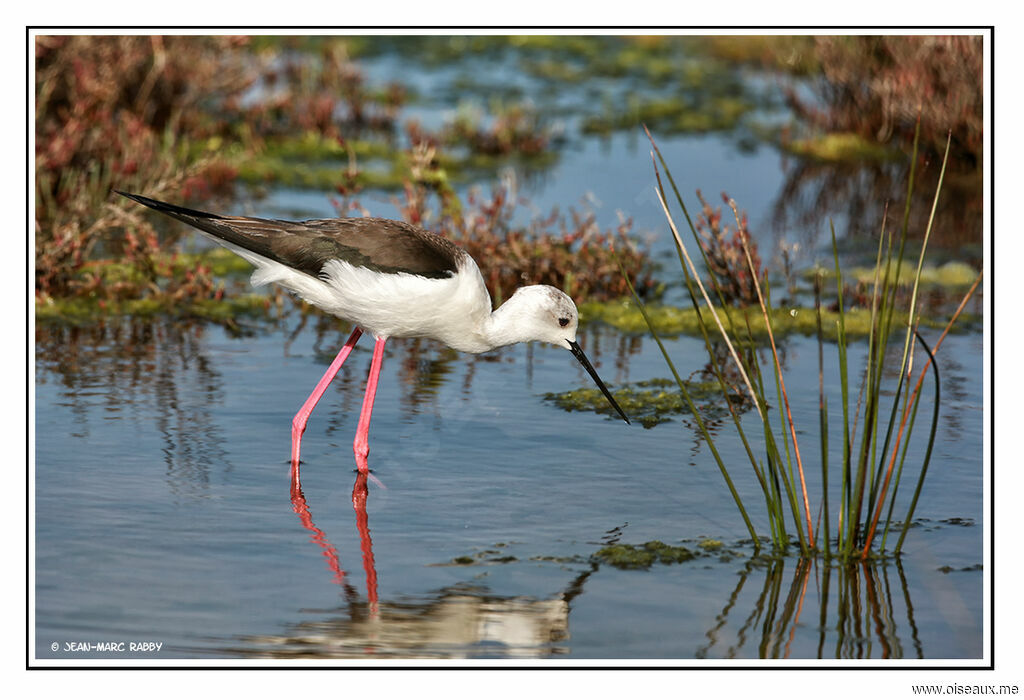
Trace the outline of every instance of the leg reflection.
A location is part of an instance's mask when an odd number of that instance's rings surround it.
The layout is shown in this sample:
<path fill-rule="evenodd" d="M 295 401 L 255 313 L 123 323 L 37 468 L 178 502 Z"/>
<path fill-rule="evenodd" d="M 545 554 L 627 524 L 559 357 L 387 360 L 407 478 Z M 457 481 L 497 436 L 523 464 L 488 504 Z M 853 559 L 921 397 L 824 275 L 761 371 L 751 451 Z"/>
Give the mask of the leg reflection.
<path fill-rule="evenodd" d="M 367 594 L 369 605 L 369 610 L 371 617 L 378 617 L 378 602 L 377 577 L 368 522 L 367 505 L 368 493 L 367 476 L 369 471 L 360 469 L 357 474 L 352 493 L 352 501 L 356 516 L 356 523 L 360 538 L 364 569 L 367 577 Z"/>
<path fill-rule="evenodd" d="M 298 464 L 294 463 L 292 468 L 291 491 L 291 501 L 294 512 L 298 515 L 303 527 L 310 532 L 310 539 L 320 547 L 329 567 L 334 573 L 334 582 L 347 587 L 345 581 L 346 575 L 340 564 L 340 559 L 336 549 L 327 539 L 325 533 L 313 523 L 312 516 L 301 488 L 298 471 Z"/>
<path fill-rule="evenodd" d="M 324 532 L 314 524 L 311 513 L 303 493 L 298 472 L 298 464 L 292 466 L 291 479 L 291 501 L 293 509 L 305 529 L 310 532 L 310 539 L 320 547 L 330 569 L 334 574 L 333 581 L 344 587 L 346 599 L 353 604 L 359 598 L 356 590 L 346 581 L 346 573 L 342 568 L 337 550 L 328 540 Z M 378 601 L 377 578 L 367 513 L 368 485 L 368 471 L 360 470 L 357 474 L 352 493 L 352 503 L 355 511 L 357 528 L 359 533 L 364 568 L 366 575 L 369 616 L 375 619 L 378 615 Z"/>

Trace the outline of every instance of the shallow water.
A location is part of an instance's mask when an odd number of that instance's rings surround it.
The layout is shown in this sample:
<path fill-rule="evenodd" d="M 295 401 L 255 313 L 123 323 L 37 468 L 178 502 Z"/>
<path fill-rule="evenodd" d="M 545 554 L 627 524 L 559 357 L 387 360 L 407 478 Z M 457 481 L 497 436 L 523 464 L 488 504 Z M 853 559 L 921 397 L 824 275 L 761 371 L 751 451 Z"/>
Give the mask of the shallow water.
<path fill-rule="evenodd" d="M 512 347 L 482 356 L 459 355 L 431 343 L 389 342 L 371 427 L 370 468 L 383 486 L 356 478 L 351 447 L 373 344 L 364 338 L 315 410 L 303 439 L 301 492 L 290 488 L 290 420 L 348 335 L 340 325 L 322 333 L 293 317 L 238 338 L 217 327 L 175 321 L 118 319 L 86 327 L 40 327 L 36 337 L 34 518 L 34 655 L 57 661 L 272 658 L 645 659 L 691 662 L 707 659 L 979 659 L 983 653 L 983 354 L 981 332 L 950 336 L 939 355 L 943 394 L 941 422 L 929 475 L 902 558 L 847 568 L 758 556 L 705 442 L 683 416 L 648 430 L 593 413 L 565 413 L 543 395 L 592 385 L 568 352 L 548 346 Z M 667 279 L 679 274 L 642 131 L 581 138 L 570 128 L 568 144 L 547 171 L 515 170 L 526 216 L 586 200 L 602 230 L 616 226 L 621 211 L 667 263 Z M 775 232 L 773 209 L 789 186 L 794 163 L 771 148 L 740 150 L 729 134 L 655 135 L 686 198 L 699 186 L 714 206 L 725 189 L 747 213 L 766 262 L 775 256 L 772 234 L 801 242 L 797 266 L 832 257 L 820 244 L 828 219 Z M 808 461 L 808 491 L 819 494 L 817 348 L 808 338 L 789 338 L 782 344 L 790 400 Z M 608 385 L 671 375 L 652 340 L 585 326 L 581 342 Z M 434 129 L 452 112 L 460 68 L 425 68 L 400 57 L 383 56 L 364 62 L 371 82 L 401 78 L 430 99 L 409 106 L 409 113 Z M 656 540 L 699 554 L 689 561 L 637 570 L 618 569 L 594 554 L 611 543 L 640 545 Z M 767 533 L 760 492 L 731 426 L 714 426 L 718 446 L 760 533 Z M 324 193 L 273 189 L 244 212 L 267 216 L 331 216 L 335 211 Z M 684 378 L 706 362 L 702 342 L 681 337 L 666 344 Z M 495 81 L 517 73 L 514 60 L 475 65 L 469 71 Z M 377 216 L 397 215 L 387 193 L 364 193 L 363 202 Z M 561 109 L 591 98 L 585 84 L 546 99 Z M 825 376 L 837 377 L 834 349 L 828 348 Z M 916 438 L 907 464 L 919 463 L 924 441 Z M 847 229 L 841 209 L 833 213 L 839 236 Z M 836 389 L 829 389 L 833 417 L 838 415 Z M 865 350 L 855 343 L 853 367 Z"/>
<path fill-rule="evenodd" d="M 290 418 L 331 358 L 312 349 L 340 347 L 344 333 L 326 337 L 285 326 L 248 337 L 230 337 L 218 328 L 166 322 L 123 321 L 96 328 L 39 330 L 36 398 L 36 653 L 40 659 L 285 657 L 566 658 L 978 658 L 982 652 L 981 398 L 977 367 L 964 358 L 980 358 L 980 337 L 951 336 L 941 371 L 957 392 L 943 423 L 924 497 L 901 560 L 852 570 L 753 557 L 741 521 L 703 442 L 680 419 L 646 430 L 591 413 L 565 413 L 542 399 L 543 393 L 585 386 L 590 381 L 567 352 L 546 346 L 508 348 L 488 356 L 460 356 L 430 343 L 389 343 L 372 425 L 370 467 L 386 488 L 356 480 L 351 448 L 371 345 L 358 346 L 310 421 L 303 443 L 302 494 L 291 493 L 288 462 Z M 585 347 L 609 384 L 667 374 L 655 345 L 601 330 L 584 334 Z M 698 553 L 704 537 L 724 544 L 689 562 L 623 571 L 592 557 L 609 542 L 681 544 Z M 734 439 L 719 442 L 747 502 L 757 504 L 756 488 Z M 81 651 L 67 643 L 161 642 L 161 651 Z M 697 357 L 698 342 L 683 338 L 668 343 L 674 357 Z M 816 425 L 816 399 L 794 405 L 797 420 Z M 817 351 L 808 340 L 790 339 L 790 362 Z M 791 395 L 813 397 L 796 372 Z"/>

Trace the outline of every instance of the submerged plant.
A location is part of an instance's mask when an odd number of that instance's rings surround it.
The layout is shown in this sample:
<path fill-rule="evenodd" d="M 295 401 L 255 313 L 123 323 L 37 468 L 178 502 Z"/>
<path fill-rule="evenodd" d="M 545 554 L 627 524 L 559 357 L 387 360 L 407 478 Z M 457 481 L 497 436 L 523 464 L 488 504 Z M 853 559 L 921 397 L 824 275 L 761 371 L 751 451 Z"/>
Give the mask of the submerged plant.
<path fill-rule="evenodd" d="M 899 237 L 883 233 L 879 241 L 875 276 L 870 293 L 870 323 L 868 329 L 868 357 L 856 406 L 851 391 L 843 294 L 844 284 L 833 233 L 834 272 L 838 299 L 835 327 L 841 401 L 838 429 L 842 437 L 842 456 L 838 469 L 840 503 L 829 504 L 829 483 L 835 483 L 829 461 L 830 409 L 824 388 L 824 331 L 820 306 L 823 279 L 815 280 L 819 354 L 819 438 L 822 487 L 819 504 L 812 507 L 806 476 L 810 467 L 805 428 L 798 430 L 790 409 L 790 398 L 776 345 L 770 288 L 760 273 L 744 221 L 732 199 L 728 201 L 738 228 L 733 240 L 742 254 L 755 303 L 739 317 L 719 310 L 738 298 L 728 285 L 737 275 L 722 275 L 720 263 L 709 254 L 706 241 L 692 221 L 668 167 L 649 132 L 652 145 L 658 196 L 675 239 L 687 287 L 711 361 L 709 368 L 727 398 L 738 390 L 748 396 L 759 416 L 760 436 L 750 435 L 732 401 L 725 401 L 763 495 L 772 545 L 781 552 L 796 542 L 803 557 L 819 553 L 846 559 L 870 557 L 885 552 L 890 531 L 901 530 L 892 552 L 898 554 L 913 516 L 927 471 L 937 426 L 940 394 L 934 353 L 981 280 L 979 275 L 932 350 L 920 335 L 918 293 L 925 254 L 945 170 L 943 165 L 909 295 L 896 295 L 901 283 L 897 272 L 903 267 L 910 217 L 909 194 Z M 930 369 L 935 385 L 926 452 L 917 468 L 917 484 L 903 518 L 895 519 L 896 496 L 903 478 L 909 442 L 921 402 L 921 388 Z M 707 443 L 754 543 L 761 541 L 746 507 L 699 411 L 695 410 L 687 384 L 680 378 L 642 301 L 635 299 Z M 660 161 L 703 259 L 717 305 L 705 285 L 670 212 L 658 165 Z M 762 363 L 759 353 L 745 351 L 755 346 L 751 318 L 762 321 L 772 358 Z M 899 367 L 891 368 L 887 348 L 902 335 L 903 347 Z M 915 382 L 912 375 L 915 347 L 919 344 L 928 359 Z M 896 369 L 896 387 L 885 385 L 883 379 L 890 369 Z M 711 349 L 719 336 L 729 350 L 726 356 Z M 914 190 L 914 166 L 908 176 L 908 191 Z"/>

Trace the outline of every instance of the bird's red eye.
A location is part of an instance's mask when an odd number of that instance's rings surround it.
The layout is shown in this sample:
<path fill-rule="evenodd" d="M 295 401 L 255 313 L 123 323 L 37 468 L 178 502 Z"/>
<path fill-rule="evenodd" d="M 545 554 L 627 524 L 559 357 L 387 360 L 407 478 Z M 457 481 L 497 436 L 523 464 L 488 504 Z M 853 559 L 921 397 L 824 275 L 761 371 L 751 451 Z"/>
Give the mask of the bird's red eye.
<path fill-rule="evenodd" d="M 570 321 L 568 318 L 558 318 L 559 326 L 564 327 L 568 325 Z"/>

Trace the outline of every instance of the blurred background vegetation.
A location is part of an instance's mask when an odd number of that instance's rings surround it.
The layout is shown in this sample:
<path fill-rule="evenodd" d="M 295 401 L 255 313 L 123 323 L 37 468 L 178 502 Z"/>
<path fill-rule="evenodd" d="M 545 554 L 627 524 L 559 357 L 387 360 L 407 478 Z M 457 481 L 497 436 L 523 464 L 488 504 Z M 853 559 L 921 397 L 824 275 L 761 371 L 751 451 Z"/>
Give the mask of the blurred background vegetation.
<path fill-rule="evenodd" d="M 508 165 L 541 172 L 557 160 L 574 137 L 649 130 L 655 134 L 726 133 L 740 149 L 768 145 L 793 156 L 775 217 L 781 226 L 796 227 L 839 206 L 877 232 L 878 219 L 863 215 L 900 195 L 917 120 L 921 119 L 921 159 L 939 161 L 948 133 L 954 134 L 941 221 L 950 221 L 946 236 L 980 243 L 982 159 L 982 37 L 872 36 L 817 37 L 805 36 L 453 36 L 359 37 L 38 36 L 35 45 L 35 241 L 37 317 L 67 319 L 83 314 L 164 312 L 226 319 L 243 312 L 266 313 L 281 297 L 223 292 L 248 266 L 219 251 L 201 256 L 184 252 L 176 238 L 183 234 L 110 194 L 113 187 L 202 208 L 228 211 L 241 186 L 253 197 L 282 186 L 328 193 L 338 215 L 382 214 L 366 195 L 384 192 L 397 216 L 449 236 L 480 260 L 496 302 L 524 283 L 554 283 L 579 299 L 613 300 L 627 295 L 618 260 L 646 299 L 660 294 L 652 258 L 627 217 L 611 228 L 599 227 L 592 212 L 570 208 L 524 218 L 524 201 L 499 170 Z M 514 55 L 517 68 L 540 85 L 536 95 L 473 71 L 435 86 L 418 81 L 381 83 L 368 78 L 361 62 L 393 55 L 435 69 L 497 55 Z M 448 104 L 452 116 L 437 124 L 420 106 Z M 715 214 L 704 201 L 706 222 Z"/>

